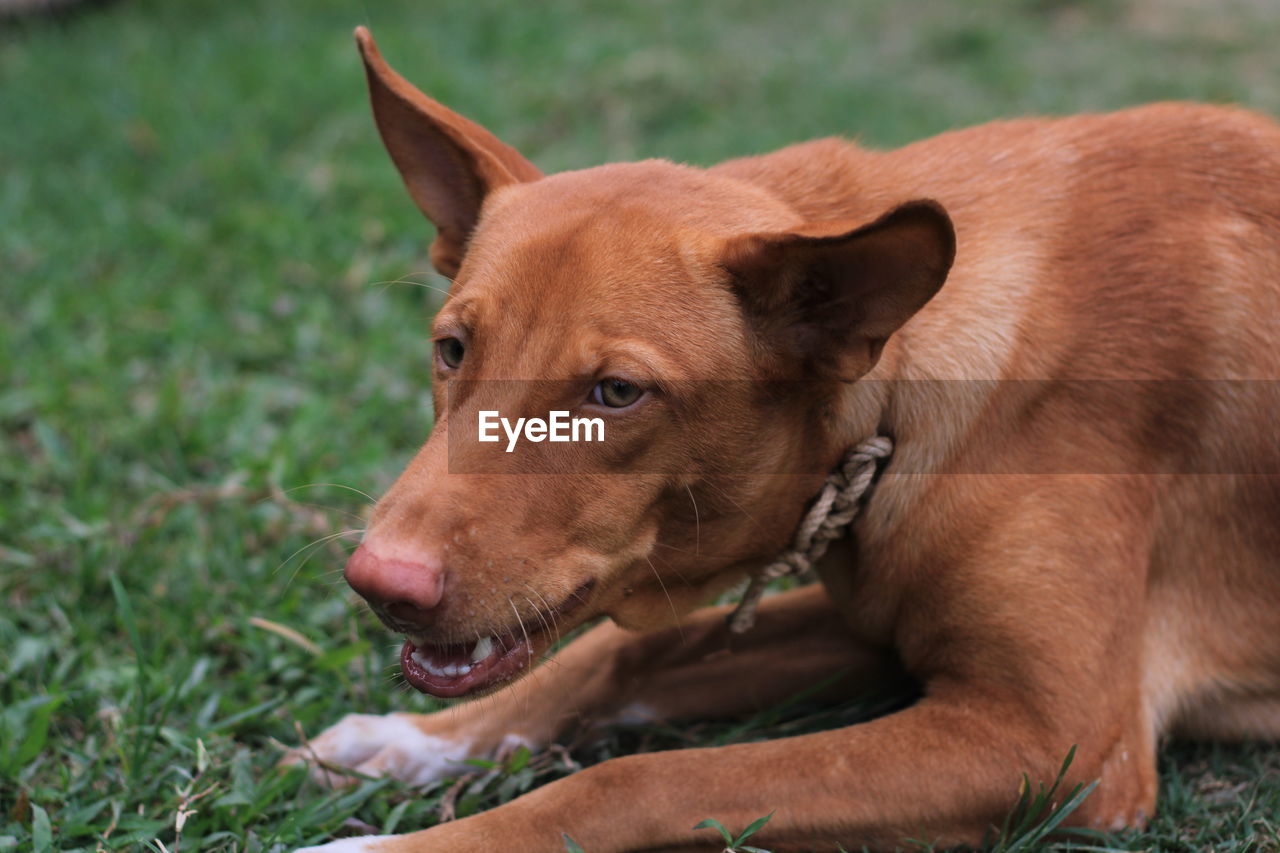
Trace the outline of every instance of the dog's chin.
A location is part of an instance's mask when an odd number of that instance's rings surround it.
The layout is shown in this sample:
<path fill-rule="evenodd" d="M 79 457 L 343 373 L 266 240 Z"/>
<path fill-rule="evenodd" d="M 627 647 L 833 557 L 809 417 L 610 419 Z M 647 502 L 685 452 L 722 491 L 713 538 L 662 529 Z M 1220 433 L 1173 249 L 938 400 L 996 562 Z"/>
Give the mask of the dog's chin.
<path fill-rule="evenodd" d="M 744 580 L 745 570 L 736 565 L 715 572 L 706 577 L 688 580 L 682 584 L 669 584 L 661 582 L 641 582 L 627 586 L 609 601 L 601 605 L 602 611 L 620 627 L 628 631 L 647 632 L 677 626 L 689 613 L 714 603 L 719 597 Z"/>

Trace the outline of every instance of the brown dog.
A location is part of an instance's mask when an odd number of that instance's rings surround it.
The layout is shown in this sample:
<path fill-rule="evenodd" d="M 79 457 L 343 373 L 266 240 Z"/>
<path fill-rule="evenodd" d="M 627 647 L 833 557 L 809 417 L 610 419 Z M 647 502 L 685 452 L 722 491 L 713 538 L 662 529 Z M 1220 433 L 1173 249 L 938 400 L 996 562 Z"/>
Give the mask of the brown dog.
<path fill-rule="evenodd" d="M 907 836 L 944 845 L 978 842 L 1015 801 L 1022 773 L 1047 782 L 1075 744 L 1072 780 L 1101 782 L 1073 819 L 1103 828 L 1138 824 L 1156 807 L 1156 743 L 1167 734 L 1236 738 L 1280 735 L 1280 385 L 1280 127 L 1244 110 L 1165 104 L 1106 115 L 996 123 L 881 153 L 826 139 L 701 170 L 655 160 L 546 176 L 488 132 L 421 94 L 384 63 L 367 31 L 357 30 L 378 127 L 411 195 L 438 230 L 430 258 L 454 285 L 434 324 L 437 424 L 429 441 L 377 507 L 346 577 L 388 625 L 408 635 L 402 665 L 410 684 L 441 697 L 501 691 L 452 714 L 348 717 L 294 754 L 423 783 L 456 773 L 460 758 L 493 755 L 520 742 L 537 748 L 582 722 L 729 715 L 771 704 L 842 670 L 864 686 L 905 671 L 921 684 L 920 701 L 869 723 L 772 742 L 627 756 L 592 767 L 488 812 L 411 835 L 336 841 L 322 851 L 563 851 L 565 832 L 590 852 L 695 848 L 709 837 L 692 826 L 711 816 L 734 828 L 775 812 L 753 843 L 780 849 L 888 848 Z M 721 608 L 689 614 L 784 549 L 824 476 L 857 441 L 881 432 L 897 449 L 849 538 L 818 566 L 823 583 L 765 599 L 754 631 L 730 638 Z M 526 417 L 558 408 L 603 420 L 604 440 L 512 454 L 477 440 L 480 410 Z M 564 630 L 608 616 L 532 678 L 517 681 Z"/>

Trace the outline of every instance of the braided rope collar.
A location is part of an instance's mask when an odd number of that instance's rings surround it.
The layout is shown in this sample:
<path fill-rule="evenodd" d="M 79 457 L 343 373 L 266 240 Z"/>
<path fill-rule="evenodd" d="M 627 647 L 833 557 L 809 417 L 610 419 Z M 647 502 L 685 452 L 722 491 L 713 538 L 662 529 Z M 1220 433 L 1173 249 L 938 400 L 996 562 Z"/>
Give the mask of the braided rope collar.
<path fill-rule="evenodd" d="M 879 464 L 890 456 L 894 447 L 887 436 L 875 436 L 865 440 L 848 452 L 840 464 L 828 477 L 810 509 L 798 527 L 792 546 L 767 565 L 753 574 L 739 604 L 727 619 L 731 632 L 741 634 L 751 629 L 755 623 L 757 607 L 767 585 L 772 581 L 785 576 L 802 574 L 811 570 L 826 552 L 831 542 L 842 537 L 862 507 L 862 499 L 871 485 Z"/>

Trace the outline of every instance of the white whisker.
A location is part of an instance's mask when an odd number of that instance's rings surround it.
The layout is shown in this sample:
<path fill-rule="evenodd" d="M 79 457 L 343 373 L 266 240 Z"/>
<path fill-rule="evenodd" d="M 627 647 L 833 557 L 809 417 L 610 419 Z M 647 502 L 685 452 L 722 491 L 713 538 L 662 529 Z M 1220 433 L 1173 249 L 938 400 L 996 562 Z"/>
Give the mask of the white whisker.
<path fill-rule="evenodd" d="M 683 633 L 682 622 L 661 576 L 651 560 L 646 555 L 645 559 L 653 572 L 662 590 L 668 601 L 682 644 L 685 644 L 685 637 Z"/>

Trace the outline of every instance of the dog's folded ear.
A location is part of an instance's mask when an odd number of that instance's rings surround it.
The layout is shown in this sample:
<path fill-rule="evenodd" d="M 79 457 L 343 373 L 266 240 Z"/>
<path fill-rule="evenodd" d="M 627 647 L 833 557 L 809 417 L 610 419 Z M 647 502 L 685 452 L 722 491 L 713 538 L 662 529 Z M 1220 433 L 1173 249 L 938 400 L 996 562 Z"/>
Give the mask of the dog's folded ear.
<path fill-rule="evenodd" d="M 786 232 L 744 235 L 730 239 L 722 251 L 721 266 L 729 273 L 732 287 L 752 327 L 784 373 L 793 376 L 853 380 L 867 373 L 876 363 L 886 341 L 940 290 L 955 257 L 955 233 L 949 217 L 938 203 L 924 199 L 903 204 L 867 225 L 844 222 L 817 223 Z"/>
<path fill-rule="evenodd" d="M 485 197 L 494 190 L 508 184 L 536 180 L 542 173 L 521 155 L 478 124 L 460 116 L 422 93 L 397 73 L 383 59 L 366 27 L 358 27 L 354 33 L 366 70 L 373 111 L 379 132 L 414 201 L 435 225 L 438 233 L 430 253 L 432 263 L 441 274 L 454 278 L 461 263 L 469 237 L 478 220 Z"/>

